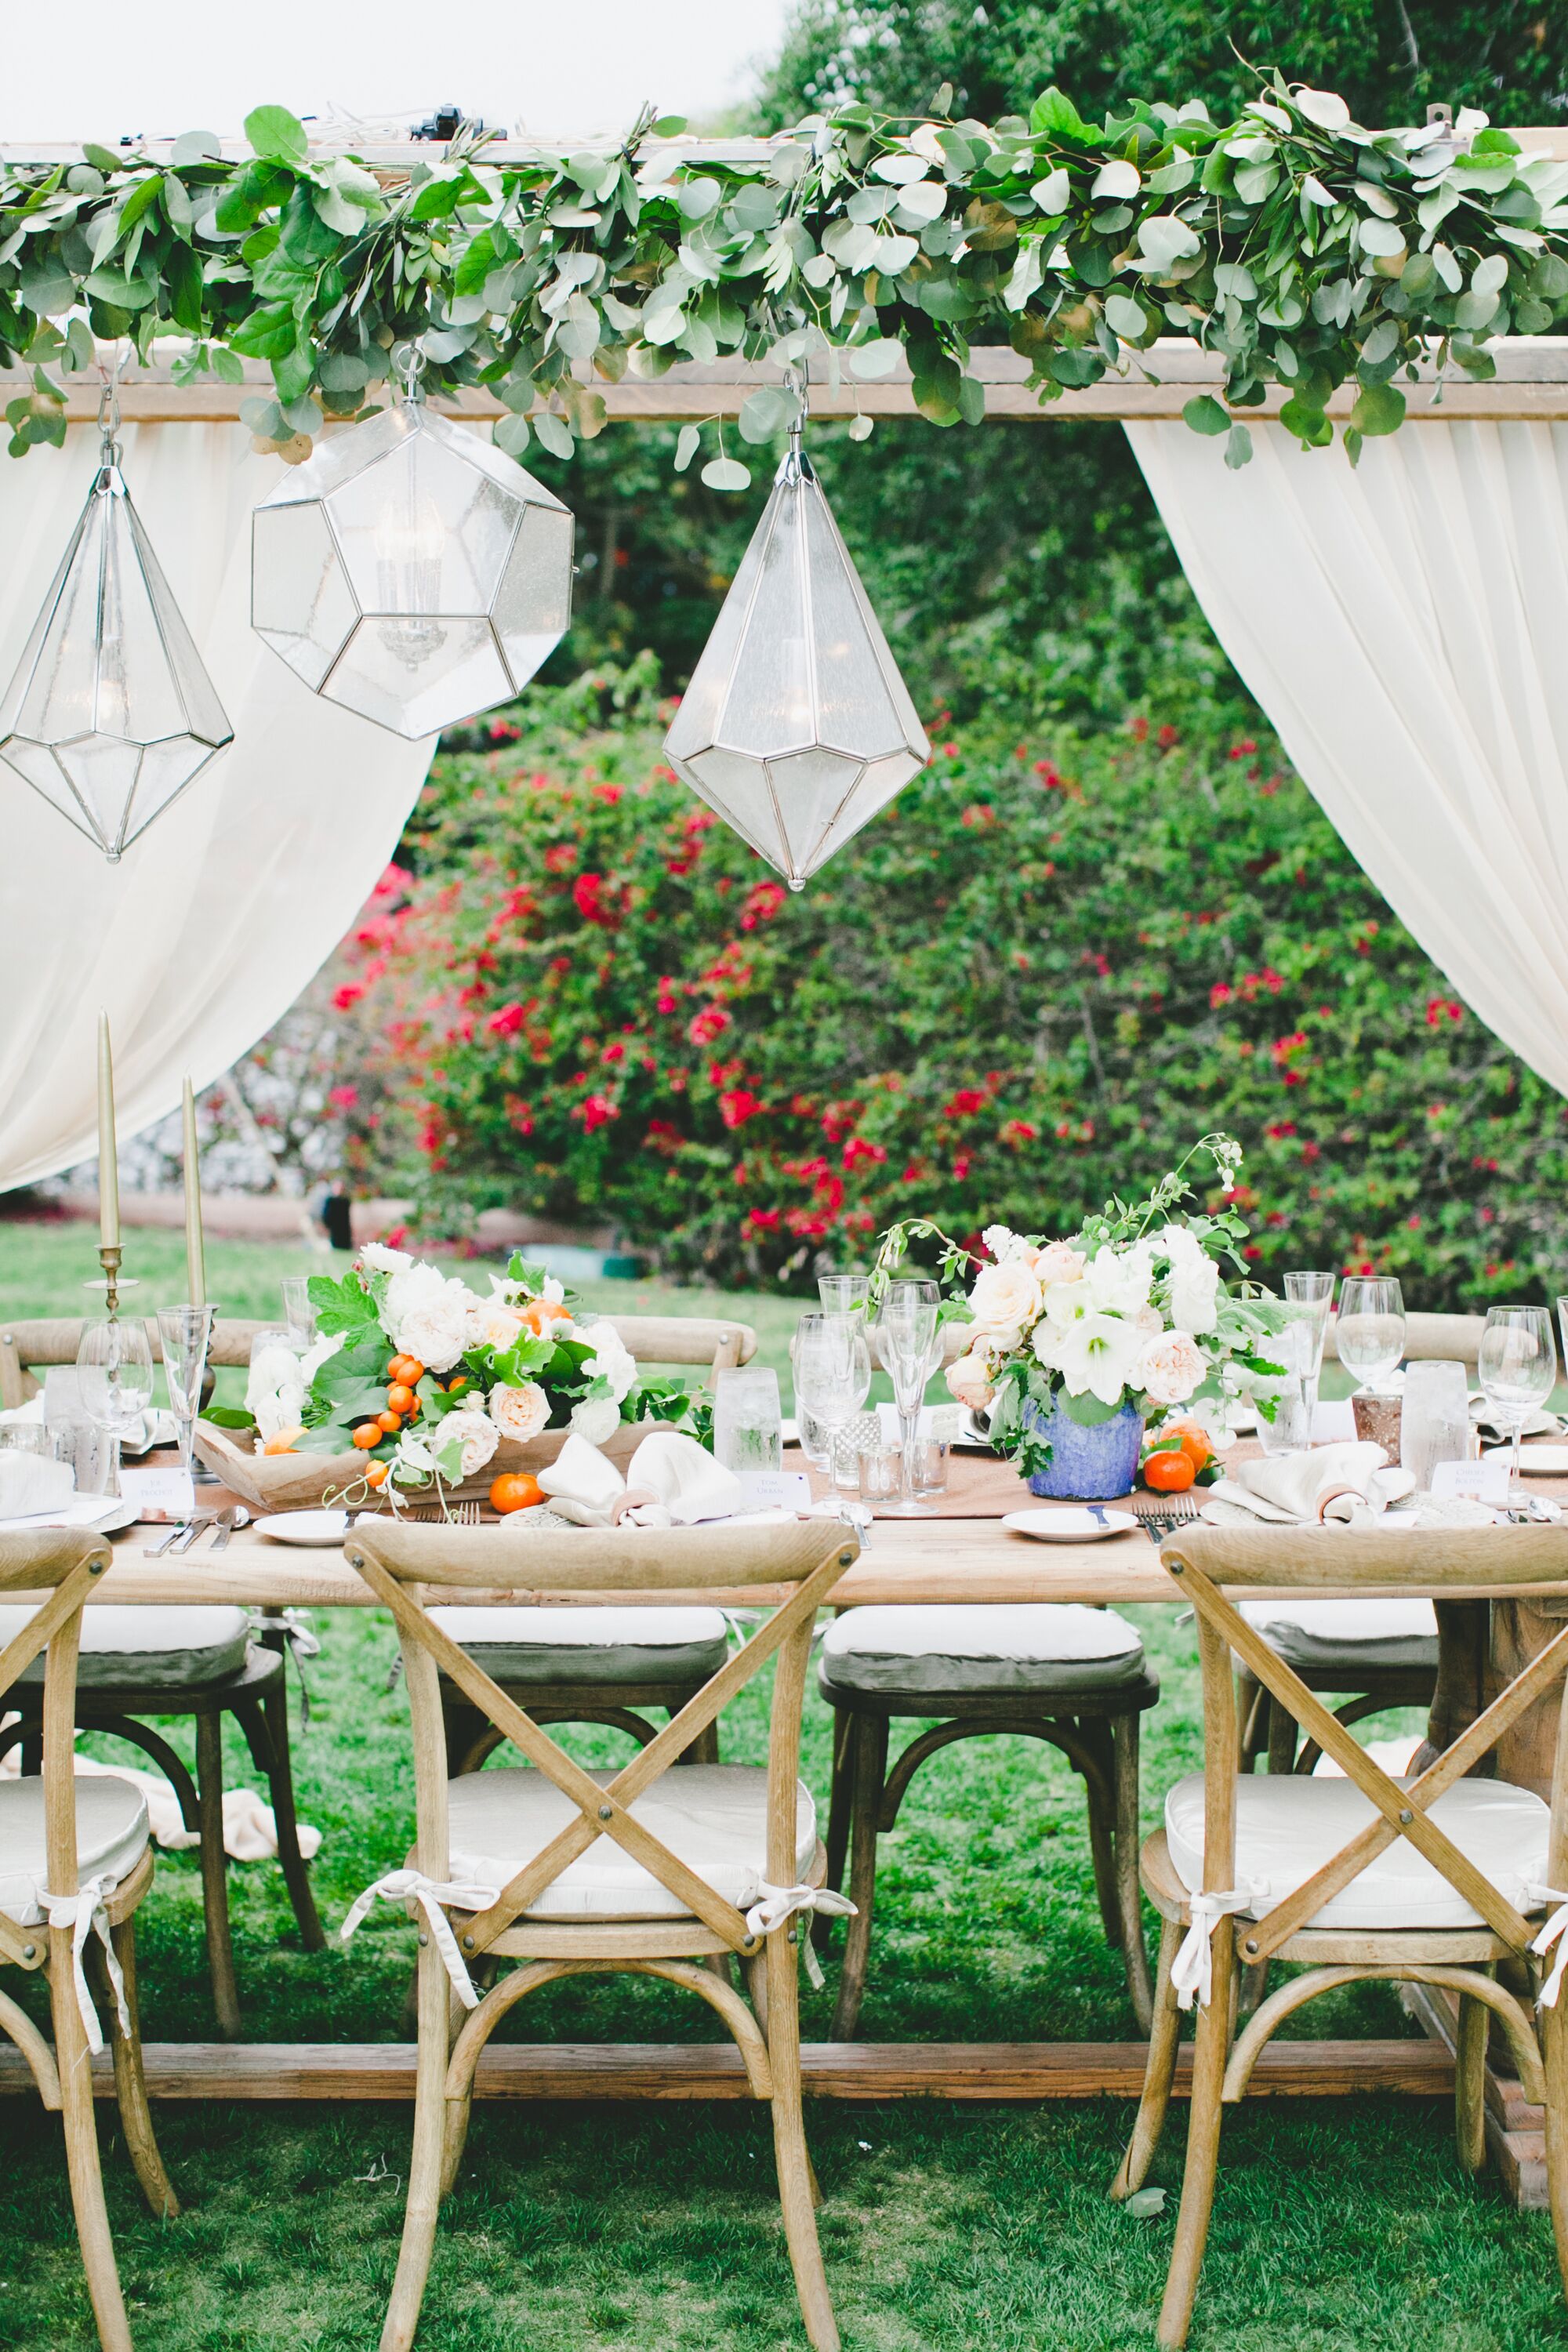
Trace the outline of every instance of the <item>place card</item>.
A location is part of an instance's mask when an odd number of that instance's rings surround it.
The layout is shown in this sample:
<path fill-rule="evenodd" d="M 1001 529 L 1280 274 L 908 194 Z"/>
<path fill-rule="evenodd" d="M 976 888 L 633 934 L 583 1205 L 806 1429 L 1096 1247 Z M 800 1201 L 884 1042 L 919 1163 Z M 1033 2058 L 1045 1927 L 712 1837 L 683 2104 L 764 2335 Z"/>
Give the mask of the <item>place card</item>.
<path fill-rule="evenodd" d="M 792 1513 L 808 1511 L 811 1502 L 810 1481 L 805 1474 L 798 1472 L 752 1470 L 738 1473 L 747 1511 L 783 1509 Z"/>
<path fill-rule="evenodd" d="M 1477 1461 L 1449 1462 L 1436 1465 L 1433 1470 L 1431 1492 L 1435 1499 L 1470 1498 L 1496 1507 L 1507 1506 L 1510 1491 L 1510 1464 L 1507 1450 L 1500 1450 Z"/>
<path fill-rule="evenodd" d="M 131 1469 L 121 1467 L 120 1485 L 124 1500 L 135 1507 L 138 1521 L 149 1522 L 189 1518 L 195 1509 L 194 1489 L 190 1475 L 177 1467 Z"/>

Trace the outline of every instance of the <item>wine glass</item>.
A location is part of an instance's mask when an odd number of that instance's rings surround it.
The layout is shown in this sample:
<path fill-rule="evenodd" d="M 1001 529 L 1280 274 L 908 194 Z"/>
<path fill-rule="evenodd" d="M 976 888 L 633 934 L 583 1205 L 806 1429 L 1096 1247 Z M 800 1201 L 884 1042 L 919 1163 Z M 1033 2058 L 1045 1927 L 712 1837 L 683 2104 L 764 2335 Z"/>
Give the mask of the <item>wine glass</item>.
<path fill-rule="evenodd" d="M 77 1355 L 82 1405 L 91 1420 L 112 1441 L 121 1441 L 141 1423 L 150 1406 L 153 1390 L 153 1353 L 147 1328 L 142 1321 L 123 1321 L 113 1316 L 85 1323 Z M 104 1492 L 118 1494 L 117 1445 L 110 1444 Z"/>
<path fill-rule="evenodd" d="M 1339 1361 L 1356 1377 L 1364 1391 L 1373 1391 L 1394 1372 L 1403 1353 L 1405 1332 L 1405 1315 L 1400 1282 L 1394 1277 L 1346 1277 L 1342 1285 L 1336 1329 Z"/>
<path fill-rule="evenodd" d="M 892 1381 L 900 1417 L 902 1454 L 902 1485 L 900 1497 L 888 1507 L 899 1516 L 927 1516 L 931 1507 L 918 1497 L 915 1471 L 919 1423 L 926 1384 L 934 1365 L 940 1290 L 935 1279 L 905 1278 L 890 1281 L 881 1301 L 877 1327 L 879 1355 Z"/>
<path fill-rule="evenodd" d="M 864 1360 L 857 1318 L 848 1315 L 816 1313 L 800 1318 L 792 1348 L 797 1401 L 826 1441 L 826 1463 L 831 1493 L 838 1437 L 844 1426 L 863 1402 L 869 1381 L 868 1354 Z"/>
<path fill-rule="evenodd" d="M 1493 1307 L 1489 1312 L 1479 1351 L 1479 1378 L 1489 1410 L 1501 1426 L 1510 1433 L 1510 1487 L 1518 1484 L 1522 1427 L 1531 1412 L 1545 1402 L 1556 1381 L 1556 1355 L 1550 1312 L 1542 1307 Z"/>

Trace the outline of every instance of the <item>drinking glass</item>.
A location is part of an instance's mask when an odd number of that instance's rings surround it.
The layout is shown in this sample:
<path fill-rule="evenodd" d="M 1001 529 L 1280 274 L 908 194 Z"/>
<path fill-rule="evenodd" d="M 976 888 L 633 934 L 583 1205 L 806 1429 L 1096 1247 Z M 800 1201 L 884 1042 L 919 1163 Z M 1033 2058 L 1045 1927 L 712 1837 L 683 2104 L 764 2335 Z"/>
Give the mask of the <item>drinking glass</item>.
<path fill-rule="evenodd" d="M 826 1312 L 865 1315 L 868 1295 L 868 1276 L 862 1274 L 838 1274 L 819 1276 L 817 1286 L 821 1307 Z"/>
<path fill-rule="evenodd" d="M 145 1324 L 112 1317 L 92 1320 L 84 1325 L 77 1356 L 82 1402 L 93 1424 L 112 1441 L 121 1441 L 140 1423 L 151 1405 L 153 1387 L 153 1354 Z M 120 1491 L 114 1445 L 108 1450 L 104 1494 L 116 1495 Z"/>
<path fill-rule="evenodd" d="M 25 1452 L 47 1459 L 62 1458 L 59 1434 L 38 1421 L 10 1423 L 0 1423 L 0 1450 Z"/>
<path fill-rule="evenodd" d="M 1556 1355 L 1550 1313 L 1543 1307 L 1509 1306 L 1489 1308 L 1479 1352 L 1479 1378 L 1489 1410 L 1511 1437 L 1510 1486 L 1518 1484 L 1522 1428 L 1531 1412 L 1544 1403 L 1556 1381 Z"/>
<path fill-rule="evenodd" d="M 1303 1451 L 1310 1443 L 1311 1415 L 1308 1389 L 1310 1368 L 1315 1359 L 1315 1337 L 1310 1321 L 1291 1310 L 1291 1318 L 1262 1342 L 1262 1351 L 1268 1361 L 1280 1365 L 1285 1376 L 1271 1422 L 1259 1408 L 1258 1414 L 1258 1437 L 1264 1454 L 1270 1455 Z"/>
<path fill-rule="evenodd" d="M 881 1302 L 878 1326 L 879 1349 L 883 1365 L 891 1378 L 900 1418 L 903 1467 L 901 1494 L 889 1509 L 901 1516 L 927 1516 L 930 1507 L 920 1499 L 914 1473 L 920 1415 L 926 1384 L 936 1360 L 939 1286 L 933 1279 L 906 1278 L 889 1282 Z"/>
<path fill-rule="evenodd" d="M 280 1281 L 286 1325 L 298 1336 L 308 1349 L 317 1337 L 317 1311 L 309 1297 L 310 1275 L 283 1276 Z"/>
<path fill-rule="evenodd" d="M 780 1397 L 776 1372 L 766 1366 L 721 1369 L 716 1378 L 713 1420 L 714 1459 L 740 1476 L 749 1472 L 779 1470 L 782 1465 L 782 1432 Z"/>
<path fill-rule="evenodd" d="M 798 1321 L 793 1349 L 797 1400 L 826 1437 L 830 1494 L 840 1431 L 863 1402 L 869 1378 L 869 1360 L 862 1346 L 858 1317 L 835 1313 L 805 1314 Z"/>
<path fill-rule="evenodd" d="M 1302 1310 L 1314 1335 L 1315 1346 L 1302 1374 L 1307 1402 L 1309 1437 L 1318 1402 L 1321 1360 L 1336 1278 L 1333 1272 L 1296 1271 L 1284 1274 L 1284 1297 Z"/>
<path fill-rule="evenodd" d="M 170 1408 L 175 1422 L 181 1465 L 187 1475 L 194 1475 L 193 1444 L 195 1422 L 197 1417 L 216 1308 L 209 1305 L 181 1304 L 158 1310 L 158 1325 Z"/>
<path fill-rule="evenodd" d="M 1462 1362 L 1435 1360 L 1413 1362 L 1406 1370 L 1401 1415 L 1400 1462 L 1415 1476 L 1417 1496 L 1429 1495 L 1434 1471 L 1440 1463 L 1467 1461 L 1469 1454 L 1470 1433 L 1467 1373 Z"/>
<path fill-rule="evenodd" d="M 1400 1282 L 1393 1277 L 1346 1277 L 1342 1284 L 1336 1330 L 1340 1362 L 1357 1378 L 1363 1391 L 1373 1391 L 1395 1370 L 1404 1350 L 1405 1316 Z"/>

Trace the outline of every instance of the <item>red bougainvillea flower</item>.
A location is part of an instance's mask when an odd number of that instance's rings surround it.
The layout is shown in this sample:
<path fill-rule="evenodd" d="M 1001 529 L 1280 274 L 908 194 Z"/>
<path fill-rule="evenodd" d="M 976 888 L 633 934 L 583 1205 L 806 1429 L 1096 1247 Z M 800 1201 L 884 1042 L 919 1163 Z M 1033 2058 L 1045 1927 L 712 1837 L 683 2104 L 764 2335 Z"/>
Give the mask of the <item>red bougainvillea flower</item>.
<path fill-rule="evenodd" d="M 748 1119 L 763 1112 L 764 1106 L 756 1095 L 748 1088 L 740 1087 L 721 1092 L 719 1098 L 721 1115 L 726 1127 L 732 1129 L 740 1127 Z"/>
<path fill-rule="evenodd" d="M 777 1230 L 781 1224 L 783 1213 L 778 1207 L 767 1209 L 753 1208 L 747 1213 L 746 1223 L 753 1232 L 766 1232 Z"/>
<path fill-rule="evenodd" d="M 888 1153 L 884 1146 L 859 1136 L 849 1138 L 844 1148 L 842 1163 L 847 1171 L 861 1163 L 881 1164 L 887 1160 Z"/>
<path fill-rule="evenodd" d="M 342 984 L 333 992 L 332 1000 L 333 1008 L 340 1012 L 348 1012 L 368 993 L 365 982 L 352 980 Z"/>
<path fill-rule="evenodd" d="M 613 1100 L 605 1095 L 595 1093 L 587 1097 L 582 1105 L 575 1108 L 572 1116 L 580 1117 L 586 1131 L 590 1133 L 620 1117 L 618 1108 Z"/>
<path fill-rule="evenodd" d="M 687 1035 L 694 1045 L 704 1045 L 716 1040 L 731 1024 L 731 1015 L 721 1007 L 710 1004 L 699 1013 L 688 1025 Z"/>
<path fill-rule="evenodd" d="M 358 1087 L 353 1085 L 340 1085 L 331 1089 L 328 1099 L 333 1108 L 345 1112 L 355 1108 L 359 1099 Z"/>

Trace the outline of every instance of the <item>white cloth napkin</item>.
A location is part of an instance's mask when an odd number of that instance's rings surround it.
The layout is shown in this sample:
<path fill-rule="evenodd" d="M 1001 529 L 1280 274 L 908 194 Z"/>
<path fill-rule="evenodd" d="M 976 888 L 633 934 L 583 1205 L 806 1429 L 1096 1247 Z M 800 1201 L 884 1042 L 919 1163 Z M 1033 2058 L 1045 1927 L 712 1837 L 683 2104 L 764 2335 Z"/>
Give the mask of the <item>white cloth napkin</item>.
<path fill-rule="evenodd" d="M 74 1491 L 74 1472 L 69 1465 L 18 1450 L 0 1449 L 0 1520 L 23 1517 L 59 1508 L 68 1501 Z"/>
<path fill-rule="evenodd" d="M 575 1433 L 569 1434 L 555 1462 L 538 1473 L 540 1484 L 558 1515 L 582 1526 L 609 1527 L 628 1519 L 633 1525 L 668 1528 L 732 1517 L 744 1507 L 741 1481 L 689 1435 L 671 1430 L 657 1430 L 644 1440 L 630 1461 L 626 1478 L 599 1451 Z"/>
<path fill-rule="evenodd" d="M 1239 1524 L 1247 1518 L 1274 1525 L 1367 1524 L 1415 1489 L 1411 1473 L 1389 1467 L 1384 1448 L 1369 1442 L 1324 1445 L 1305 1452 L 1251 1460 L 1210 1487 L 1201 1516 L 1221 1524 Z"/>

